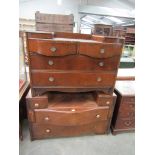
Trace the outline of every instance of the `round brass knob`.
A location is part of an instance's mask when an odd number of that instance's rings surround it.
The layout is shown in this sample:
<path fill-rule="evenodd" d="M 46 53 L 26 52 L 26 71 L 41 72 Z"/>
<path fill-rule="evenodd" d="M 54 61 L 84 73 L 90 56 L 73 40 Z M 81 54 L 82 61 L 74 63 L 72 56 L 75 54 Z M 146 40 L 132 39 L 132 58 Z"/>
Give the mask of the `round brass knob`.
<path fill-rule="evenodd" d="M 104 49 L 100 49 L 100 53 L 103 54 L 105 52 Z"/>
<path fill-rule="evenodd" d="M 101 79 L 103 78 L 99 77 L 97 78 L 97 82 L 99 82 L 103 80 Z"/>
<path fill-rule="evenodd" d="M 104 62 L 99 62 L 99 66 L 102 66 L 100 67 L 104 66 Z"/>
<path fill-rule="evenodd" d="M 48 63 L 49 65 L 53 65 L 54 64 L 53 61 L 49 60 Z"/>
<path fill-rule="evenodd" d="M 49 117 L 47 117 L 43 118 L 47 121 L 49 120 Z"/>
<path fill-rule="evenodd" d="M 53 52 L 55 52 L 57 50 L 56 47 L 52 47 L 50 50 Z"/>
<path fill-rule="evenodd" d="M 53 77 L 49 77 L 49 81 L 53 82 L 54 80 L 54 78 Z"/>
<path fill-rule="evenodd" d="M 109 105 L 110 103 L 110 101 L 107 101 L 106 104 Z"/>
<path fill-rule="evenodd" d="M 100 117 L 99 113 L 97 116 L 96 114 L 96 118 L 100 118 Z"/>
<path fill-rule="evenodd" d="M 46 132 L 49 133 L 50 131 L 50 129 L 46 129 Z"/>
<path fill-rule="evenodd" d="M 34 104 L 35 107 L 39 107 L 39 104 L 37 103 Z"/>
<path fill-rule="evenodd" d="M 77 110 L 73 109 L 70 111 L 74 111 L 73 112 Z"/>

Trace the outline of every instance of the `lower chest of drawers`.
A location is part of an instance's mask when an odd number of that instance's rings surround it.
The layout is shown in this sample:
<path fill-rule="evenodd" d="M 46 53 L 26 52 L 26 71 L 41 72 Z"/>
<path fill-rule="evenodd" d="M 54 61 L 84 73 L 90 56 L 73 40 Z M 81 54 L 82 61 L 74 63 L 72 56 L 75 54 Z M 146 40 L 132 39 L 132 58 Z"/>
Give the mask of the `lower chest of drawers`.
<path fill-rule="evenodd" d="M 37 97 L 31 97 L 27 98 L 28 117 L 30 126 L 31 138 L 32 140 L 37 139 L 52 137 L 69 136 L 74 136 L 86 134 L 104 134 L 109 132 L 109 127 L 115 102 L 116 96 L 107 96 L 103 99 L 103 103 L 94 93 L 80 93 L 72 94 L 64 93 L 60 93 L 53 95 L 49 94 L 51 95 L 47 95 L 48 101 L 44 95 L 41 100 L 41 96 Z M 104 97 L 101 94 L 99 95 Z"/>

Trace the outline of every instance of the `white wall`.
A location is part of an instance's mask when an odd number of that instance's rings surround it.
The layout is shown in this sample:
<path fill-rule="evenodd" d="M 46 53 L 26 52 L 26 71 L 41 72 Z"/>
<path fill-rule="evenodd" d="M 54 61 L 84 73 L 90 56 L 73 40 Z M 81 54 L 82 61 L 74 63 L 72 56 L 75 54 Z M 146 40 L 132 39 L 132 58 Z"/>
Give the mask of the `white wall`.
<path fill-rule="evenodd" d="M 78 18 L 80 18 L 78 14 L 78 5 L 93 5 L 109 7 L 114 8 L 122 8 L 132 10 L 134 7 L 132 3 L 132 5 L 127 1 L 135 1 L 133 0 L 19 0 L 19 17 L 22 18 L 31 19 L 35 19 L 35 12 L 38 11 L 42 12 L 42 13 L 61 14 L 73 14 L 74 16 L 75 25 L 74 32 L 78 32 L 77 26 L 78 27 L 79 27 L 80 19 Z M 58 1 L 62 2 L 62 4 L 60 5 L 58 5 Z"/>
<path fill-rule="evenodd" d="M 60 14 L 64 14 L 68 15 L 69 14 L 73 14 L 74 16 L 75 27 L 74 28 L 74 32 L 78 32 L 77 26 L 78 28 L 79 26 L 78 8 L 78 6 L 80 1 L 78 0 L 20 0 L 19 7 L 19 17 L 22 18 L 31 19 L 35 19 L 35 12 L 38 11 L 42 12 L 43 13 Z M 58 2 L 60 2 L 63 4 L 58 4 Z"/>
<path fill-rule="evenodd" d="M 75 20 L 77 20 L 77 16 L 79 0 L 20 0 L 19 7 L 19 15 L 21 18 L 25 18 L 34 19 L 35 17 L 35 12 L 38 11 L 42 12 L 43 13 L 61 14 L 74 14 L 75 18 Z M 58 5 L 57 1 L 62 1 L 62 4 L 60 5 Z"/>
<path fill-rule="evenodd" d="M 19 0 L 19 14 L 20 18 L 25 18 L 34 19 L 35 17 L 34 15 L 36 11 L 39 11 L 44 13 L 67 14 L 74 14 L 75 20 L 76 21 L 78 21 L 78 6 L 79 4 L 86 5 L 92 5 L 108 7 L 113 8 L 118 8 L 131 10 L 134 9 L 134 0 Z M 60 1 L 63 3 L 60 5 L 58 5 L 58 1 Z M 133 3 L 129 2 L 132 1 L 133 1 Z"/>

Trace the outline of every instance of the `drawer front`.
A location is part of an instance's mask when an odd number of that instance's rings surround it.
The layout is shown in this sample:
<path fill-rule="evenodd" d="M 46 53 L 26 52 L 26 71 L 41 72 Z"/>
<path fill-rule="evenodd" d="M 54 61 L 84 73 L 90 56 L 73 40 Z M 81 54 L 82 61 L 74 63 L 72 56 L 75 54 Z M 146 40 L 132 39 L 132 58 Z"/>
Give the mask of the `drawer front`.
<path fill-rule="evenodd" d="M 81 54 L 86 55 L 91 57 L 102 58 L 106 58 L 116 56 L 120 56 L 122 52 L 122 45 L 118 43 L 119 44 L 111 43 L 86 43 L 82 42 L 84 43 L 79 43 L 78 53 L 79 52 Z"/>
<path fill-rule="evenodd" d="M 135 103 L 131 102 L 125 102 L 125 103 L 120 105 L 120 109 L 118 110 L 122 111 L 126 110 L 127 111 L 135 111 Z"/>
<path fill-rule="evenodd" d="M 109 71 L 113 71 L 117 70 L 117 67 L 119 63 L 119 56 L 111 57 L 113 58 L 101 59 L 94 59 L 90 57 L 80 55 L 74 56 L 76 55 L 72 55 L 64 57 L 49 57 L 37 54 L 32 54 L 30 60 L 31 69 L 43 69 L 60 70 L 94 70 L 105 71 L 105 70 Z"/>
<path fill-rule="evenodd" d="M 132 102 L 134 103 L 135 101 L 135 97 L 133 96 L 129 97 L 123 97 L 122 100 L 123 102 L 121 103 Z"/>
<path fill-rule="evenodd" d="M 28 51 L 30 52 L 34 52 L 42 55 L 49 56 L 63 56 L 67 55 L 76 54 L 77 49 L 76 48 L 76 43 L 60 41 L 56 41 L 40 39 L 41 40 L 37 39 L 29 39 L 28 42 Z"/>
<path fill-rule="evenodd" d="M 107 95 L 106 95 L 103 93 L 98 93 L 94 96 L 96 96 L 96 101 L 99 106 L 109 106 L 113 104 L 113 98 L 114 100 L 113 96 Z"/>
<path fill-rule="evenodd" d="M 36 109 L 35 111 L 35 115 L 36 123 L 44 123 L 56 125 L 62 125 L 69 126 L 80 125 L 87 124 L 98 121 L 107 120 L 109 109 L 108 105 L 107 107 L 101 107 L 93 109 L 86 109 L 66 108 L 62 109 L 58 108 L 54 110 L 40 109 Z"/>
<path fill-rule="evenodd" d="M 123 119 L 132 119 L 130 120 L 135 119 L 135 112 L 134 111 L 122 110 L 124 111 L 120 111 L 118 114 L 118 118 Z"/>
<path fill-rule="evenodd" d="M 118 121 L 117 119 L 116 126 L 114 126 L 118 129 L 134 129 L 135 127 L 135 119 L 119 119 Z"/>
<path fill-rule="evenodd" d="M 31 134 L 33 139 L 39 139 L 53 137 L 70 136 L 76 136 L 86 134 L 103 134 L 107 132 L 107 121 L 98 121 L 100 122 L 95 122 L 91 124 L 89 124 L 78 126 L 60 126 L 45 124 L 40 124 L 36 123 L 31 125 L 31 130 L 32 134 Z"/>
<path fill-rule="evenodd" d="M 38 98 L 40 97 L 36 98 L 38 97 L 32 97 L 34 98 L 30 98 L 28 101 L 28 104 L 31 109 L 38 109 L 47 108 L 48 106 L 48 98 L 40 98 L 42 97 Z"/>
<path fill-rule="evenodd" d="M 113 86 L 115 79 L 115 73 L 92 73 L 86 72 L 88 73 L 72 72 L 36 72 L 38 71 L 31 73 L 32 77 L 32 81 L 33 87 L 43 87 L 41 86 L 48 87 L 54 87 L 59 86 L 57 87 L 62 87 L 67 88 L 65 87 L 70 87 L 75 88 L 73 87 L 79 88 L 88 87 L 92 88 L 93 87 L 97 87 L 99 88 Z"/>

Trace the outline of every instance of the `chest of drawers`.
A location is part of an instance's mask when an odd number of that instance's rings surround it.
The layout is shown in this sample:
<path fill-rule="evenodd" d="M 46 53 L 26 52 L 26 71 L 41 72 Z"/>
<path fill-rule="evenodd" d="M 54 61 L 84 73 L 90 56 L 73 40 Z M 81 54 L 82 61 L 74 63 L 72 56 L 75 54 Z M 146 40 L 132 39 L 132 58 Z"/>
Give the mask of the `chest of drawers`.
<path fill-rule="evenodd" d="M 112 133 L 115 134 L 121 132 L 134 131 L 135 127 L 135 100 L 134 85 L 134 81 L 118 81 L 117 83 L 116 81 L 115 92 L 117 94 L 117 98 L 114 112 L 112 122 L 112 126 L 111 124 L 112 129 Z"/>
<path fill-rule="evenodd" d="M 26 32 L 27 40 L 27 46 L 29 58 L 30 78 L 30 82 L 33 96 L 41 95 L 47 91 L 75 92 L 98 91 L 102 91 L 107 94 L 112 94 L 113 92 L 114 86 L 121 54 L 124 41 L 124 39 L 120 38 L 108 37 L 104 37 L 92 35 L 87 35 L 75 33 L 63 33 L 57 32 L 53 33 L 33 32 Z"/>
<path fill-rule="evenodd" d="M 116 94 L 110 95 L 106 95 L 104 98 L 104 94 L 100 92 L 96 93 L 95 92 L 79 93 L 68 93 L 56 92 L 45 94 L 41 96 L 32 97 L 31 92 L 28 93 L 27 99 L 27 103 L 28 117 L 30 126 L 31 140 L 53 137 L 70 136 L 75 136 L 85 134 L 103 134 L 108 133 L 116 98 Z"/>

